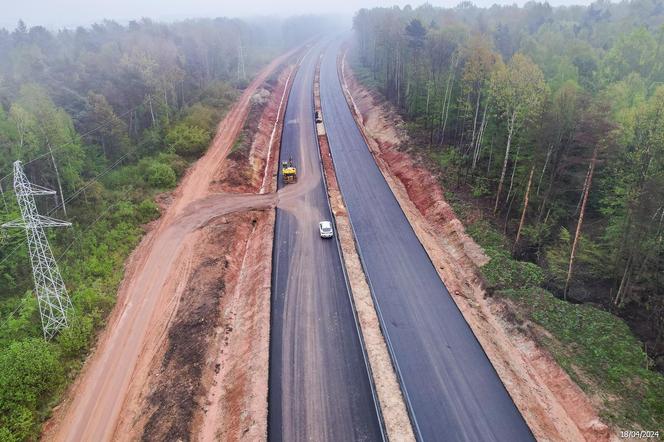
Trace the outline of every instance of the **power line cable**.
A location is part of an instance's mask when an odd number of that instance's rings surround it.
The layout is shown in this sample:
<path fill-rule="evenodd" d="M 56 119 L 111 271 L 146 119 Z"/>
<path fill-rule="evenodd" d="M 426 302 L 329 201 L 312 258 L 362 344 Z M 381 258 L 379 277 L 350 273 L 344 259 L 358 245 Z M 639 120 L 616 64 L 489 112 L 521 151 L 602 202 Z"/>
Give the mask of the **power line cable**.
<path fill-rule="evenodd" d="M 99 174 L 93 179 L 88 182 L 85 186 L 81 188 L 64 200 L 64 204 L 68 203 L 76 197 L 100 178 L 108 173 L 130 154 L 128 151 L 127 153 L 114 162 L 111 166 Z M 116 119 L 110 119 L 105 123 L 103 123 L 95 128 L 79 136 L 84 137 L 111 124 Z M 23 244 L 21 241 L 0 263 L 0 265 L 4 264 L 8 259 L 14 255 Z M 121 118 L 125 116 L 147 102 L 148 98 L 146 98 L 142 103 L 126 111 L 117 118 Z M 50 151 L 27 162 L 24 165 L 31 163 L 50 154 Z M 50 215 L 63 206 L 62 201 L 60 204 L 47 213 Z M 11 173 L 0 178 L 0 182 L 6 178 L 13 175 L 13 173 Z M 67 147 L 67 145 L 63 145 L 51 150 L 54 151 Z M 13 190 L 8 189 L 4 193 L 13 193 Z M 69 145 L 73 145 L 71 142 Z"/>
<path fill-rule="evenodd" d="M 148 102 L 150 95 L 148 95 L 141 103 L 127 110 L 121 114 L 115 116 L 115 118 L 110 118 L 96 127 L 84 133 L 79 135 L 81 139 L 95 132 L 115 123 L 116 121 L 120 120 Z M 51 153 L 74 145 L 74 142 L 69 142 L 51 149 L 50 151 L 40 155 L 22 164 L 24 167 L 38 160 L 50 155 Z M 13 172 L 11 172 L 0 178 L 0 182 L 13 175 Z"/>
<path fill-rule="evenodd" d="M 84 191 L 101 178 L 109 173 L 123 161 L 131 152 L 127 152 L 106 169 L 100 173 L 95 177 L 87 182 L 84 186 L 80 188 L 71 195 L 64 200 L 64 204 L 69 203 Z M 48 216 L 49 216 L 59 209 L 63 207 L 63 203 L 62 202 L 48 212 Z"/>
<path fill-rule="evenodd" d="M 113 209 L 124 201 L 118 201 L 105 209 L 96 219 L 87 226 L 79 233 L 77 238 L 74 239 L 74 241 L 70 242 L 66 249 L 62 252 L 57 259 L 60 261 L 76 242 L 80 241 L 83 234 L 89 231 L 92 227 L 109 213 L 111 209 Z"/>
<path fill-rule="evenodd" d="M 21 241 L 1 262 L 0 260 L 0 266 L 6 262 L 10 257 L 14 255 L 23 244 L 23 241 Z"/>
<path fill-rule="evenodd" d="M 19 304 L 7 317 L 0 325 L 0 328 L 4 327 L 12 318 L 17 312 L 23 308 L 25 302 L 25 298 L 26 297 L 22 298 Z"/>

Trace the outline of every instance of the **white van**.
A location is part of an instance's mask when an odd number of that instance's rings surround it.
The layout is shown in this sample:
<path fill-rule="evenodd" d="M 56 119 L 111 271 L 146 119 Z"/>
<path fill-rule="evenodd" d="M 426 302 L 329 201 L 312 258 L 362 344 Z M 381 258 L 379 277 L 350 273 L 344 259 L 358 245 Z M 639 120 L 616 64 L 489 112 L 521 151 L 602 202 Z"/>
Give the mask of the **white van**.
<path fill-rule="evenodd" d="M 320 236 L 323 238 L 332 238 L 333 236 L 333 230 L 332 225 L 330 221 L 323 221 L 319 222 L 319 228 Z"/>

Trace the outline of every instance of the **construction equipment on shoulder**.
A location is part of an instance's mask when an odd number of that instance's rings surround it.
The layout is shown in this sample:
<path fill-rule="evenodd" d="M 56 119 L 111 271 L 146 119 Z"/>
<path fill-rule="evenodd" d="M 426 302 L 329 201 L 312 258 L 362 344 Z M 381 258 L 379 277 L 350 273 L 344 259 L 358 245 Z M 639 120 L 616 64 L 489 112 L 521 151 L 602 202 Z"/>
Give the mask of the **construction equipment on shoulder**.
<path fill-rule="evenodd" d="M 292 157 L 287 161 L 282 162 L 282 172 L 283 182 L 286 184 L 295 183 L 297 180 L 297 173 L 296 169 L 293 164 Z"/>

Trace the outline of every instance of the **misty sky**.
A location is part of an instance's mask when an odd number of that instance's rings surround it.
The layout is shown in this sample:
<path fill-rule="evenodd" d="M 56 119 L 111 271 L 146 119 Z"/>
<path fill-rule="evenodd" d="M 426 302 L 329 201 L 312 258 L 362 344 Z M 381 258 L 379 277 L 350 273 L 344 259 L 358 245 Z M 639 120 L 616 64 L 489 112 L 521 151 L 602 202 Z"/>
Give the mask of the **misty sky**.
<path fill-rule="evenodd" d="M 425 1 L 378 0 L 216 0 L 0 0 L 0 27 L 13 29 L 19 19 L 23 19 L 28 26 L 41 25 L 51 28 L 72 27 L 79 25 L 87 25 L 103 19 L 111 19 L 123 22 L 144 17 L 149 17 L 156 20 L 169 21 L 187 18 L 224 16 L 229 17 L 243 17 L 261 15 L 278 15 L 283 16 L 314 13 L 333 13 L 349 15 L 362 7 L 404 5 L 409 4 L 416 6 Z M 514 3 L 523 4 L 525 0 L 473 0 L 479 6 L 488 6 L 494 3 L 510 4 Z M 591 0 L 550 0 L 551 5 L 572 4 L 588 4 Z M 458 4 L 461 0 L 429 0 L 430 4 L 450 7 Z"/>

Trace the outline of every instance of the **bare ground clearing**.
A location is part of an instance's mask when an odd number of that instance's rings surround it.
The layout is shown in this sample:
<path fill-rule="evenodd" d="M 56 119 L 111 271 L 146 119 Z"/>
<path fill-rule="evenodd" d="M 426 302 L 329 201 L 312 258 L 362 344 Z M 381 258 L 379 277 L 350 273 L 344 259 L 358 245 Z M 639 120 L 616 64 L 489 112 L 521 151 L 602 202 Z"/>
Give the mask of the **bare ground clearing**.
<path fill-rule="evenodd" d="M 206 154 L 193 165 L 174 192 L 168 206 L 127 262 L 125 277 L 120 289 L 116 306 L 81 374 L 44 428 L 43 439 L 48 440 L 128 440 L 143 439 L 199 438 L 198 431 L 211 409 L 227 403 L 206 398 L 207 389 L 219 380 L 216 371 L 224 345 L 243 339 L 255 340 L 257 356 L 247 366 L 224 372 L 240 378 L 243 370 L 264 370 L 264 376 L 246 376 L 247 404 L 243 405 L 253 423 L 239 432 L 244 435 L 264 436 L 266 424 L 267 366 L 267 326 L 263 316 L 269 315 L 269 287 L 241 292 L 257 299 L 244 299 L 246 310 L 234 309 L 238 288 L 242 283 L 240 267 L 245 260 L 244 254 L 257 251 L 249 242 L 250 237 L 260 244 L 260 254 L 266 237 L 271 248 L 271 218 L 277 199 L 276 194 L 218 194 L 211 184 L 221 179 L 219 173 L 227 167 L 225 160 L 244 124 L 256 92 L 296 51 L 292 51 L 276 59 L 259 73 L 219 125 L 217 134 Z M 274 83 L 272 92 L 261 116 L 263 126 L 255 138 L 250 155 L 261 167 L 250 167 L 255 173 L 273 175 L 274 169 L 268 162 L 271 136 L 293 67 L 288 65 Z M 165 401 L 161 394 L 166 391 L 183 394 L 175 400 Z M 261 175 L 251 181 L 253 190 L 258 191 Z M 237 424 L 247 426 L 247 416 L 243 415 Z M 247 319 L 248 325 L 238 321 L 238 314 Z M 252 329 L 253 321 L 264 326 Z M 189 361 L 188 367 L 177 362 Z M 244 331 L 230 335 L 239 328 Z M 263 255 L 255 257 L 264 262 Z"/>

